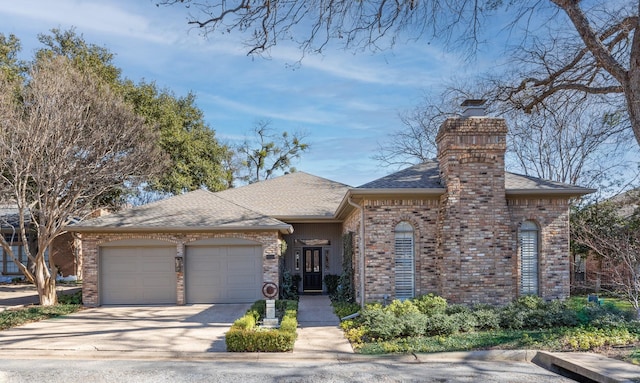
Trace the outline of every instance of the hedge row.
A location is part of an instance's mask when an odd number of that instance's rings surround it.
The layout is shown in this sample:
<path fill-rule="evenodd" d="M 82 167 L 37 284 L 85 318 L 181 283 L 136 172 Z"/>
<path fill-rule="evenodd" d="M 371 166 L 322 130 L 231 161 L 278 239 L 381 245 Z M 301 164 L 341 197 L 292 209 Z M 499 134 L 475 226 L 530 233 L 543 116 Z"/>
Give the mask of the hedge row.
<path fill-rule="evenodd" d="M 453 334 L 479 331 L 506 330 L 534 330 L 582 326 L 602 329 L 621 328 L 628 328 L 630 332 L 635 333 L 640 325 L 632 321 L 632 315 L 621 311 L 612 306 L 602 306 L 588 305 L 577 311 L 570 309 L 565 303 L 557 301 L 547 302 L 538 297 L 528 296 L 522 297 L 503 307 L 493 307 L 486 305 L 478 305 L 471 307 L 454 304 L 449 306 L 444 298 L 429 294 L 411 300 L 401 301 L 395 300 L 389 305 L 385 307 L 379 304 L 368 304 L 357 319 L 342 322 L 341 326 L 346 332 L 347 337 L 355 344 L 379 340 L 384 341 L 408 337 L 435 336 L 449 336 Z"/>
<path fill-rule="evenodd" d="M 284 309 L 281 319 L 279 328 L 275 329 L 262 328 L 258 326 L 259 320 L 264 314 L 264 301 L 257 301 L 244 316 L 235 321 L 227 333 L 225 338 L 227 351 L 232 352 L 281 352 L 292 351 L 297 337 L 297 302 L 290 303 L 283 301 L 276 301 L 280 307 Z"/>

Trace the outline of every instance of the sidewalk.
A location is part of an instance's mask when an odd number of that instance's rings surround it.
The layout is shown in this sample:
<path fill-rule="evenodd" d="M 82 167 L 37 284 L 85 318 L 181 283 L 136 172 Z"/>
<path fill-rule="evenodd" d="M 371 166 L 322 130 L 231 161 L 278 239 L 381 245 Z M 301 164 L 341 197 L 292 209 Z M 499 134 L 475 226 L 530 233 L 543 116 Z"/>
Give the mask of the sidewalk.
<path fill-rule="evenodd" d="M 333 311 L 329 297 L 325 295 L 304 295 L 300 297 L 298 309 L 298 337 L 294 346 L 293 354 L 312 353 L 316 359 L 321 355 L 325 357 L 330 356 L 337 356 L 341 354 L 353 354 L 353 350 L 348 340 L 344 337 L 343 332 L 339 327 L 339 320 Z"/>

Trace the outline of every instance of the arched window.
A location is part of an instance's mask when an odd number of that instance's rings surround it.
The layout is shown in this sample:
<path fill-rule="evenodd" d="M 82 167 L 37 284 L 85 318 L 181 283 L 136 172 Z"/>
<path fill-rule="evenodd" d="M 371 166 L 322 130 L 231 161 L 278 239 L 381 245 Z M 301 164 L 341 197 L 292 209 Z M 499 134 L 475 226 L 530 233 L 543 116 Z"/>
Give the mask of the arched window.
<path fill-rule="evenodd" d="M 521 295 L 538 295 L 539 283 L 539 231 L 538 227 L 535 222 L 530 221 L 526 221 L 521 224 L 519 232 L 520 260 L 520 291 Z"/>
<path fill-rule="evenodd" d="M 395 298 L 403 300 L 414 297 L 414 231 L 412 226 L 406 222 L 400 222 L 395 228 Z"/>

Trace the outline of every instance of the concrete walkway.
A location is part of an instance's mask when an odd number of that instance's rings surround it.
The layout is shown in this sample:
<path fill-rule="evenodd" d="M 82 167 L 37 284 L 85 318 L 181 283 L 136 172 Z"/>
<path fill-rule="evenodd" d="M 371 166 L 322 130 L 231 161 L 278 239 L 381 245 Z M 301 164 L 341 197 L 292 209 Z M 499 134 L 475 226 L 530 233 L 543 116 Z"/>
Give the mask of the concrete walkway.
<path fill-rule="evenodd" d="M 298 309 L 298 337 L 295 344 L 293 353 L 313 353 L 317 356 L 324 354 L 323 356 L 341 354 L 353 354 L 353 350 L 348 340 L 344 337 L 343 332 L 339 327 L 339 320 L 333 311 L 329 297 L 324 295 L 304 295 L 300 297 Z"/>

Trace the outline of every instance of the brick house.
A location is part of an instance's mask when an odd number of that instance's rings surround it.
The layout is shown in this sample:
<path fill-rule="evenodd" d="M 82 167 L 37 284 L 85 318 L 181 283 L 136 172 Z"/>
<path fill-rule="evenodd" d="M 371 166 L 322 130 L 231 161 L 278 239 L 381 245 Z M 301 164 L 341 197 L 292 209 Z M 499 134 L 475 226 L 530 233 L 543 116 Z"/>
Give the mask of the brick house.
<path fill-rule="evenodd" d="M 355 188 L 301 172 L 237 188 L 214 193 L 201 190 L 84 222 L 72 228 L 82 236 L 84 279 L 83 293 L 85 305 L 116 304 L 249 302 L 261 297 L 261 287 L 269 281 L 278 284 L 281 267 L 301 277 L 300 293 L 323 292 L 323 276 L 341 273 L 343 234 L 353 233 L 355 287 L 358 301 L 376 301 L 435 293 L 457 303 L 483 303 L 504 304 L 523 294 L 536 294 L 546 299 L 567 298 L 570 286 L 569 228 L 569 200 L 593 190 L 506 172 L 504 162 L 507 129 L 504 120 L 481 116 L 464 116 L 449 119 L 443 124 L 437 137 L 439 158 L 403 170 Z"/>
<path fill-rule="evenodd" d="M 14 254 L 21 262 L 29 267 L 31 262 L 27 259 L 27 254 L 25 248 L 28 246 L 35 253 L 36 247 L 37 239 L 30 235 L 27 236 L 27 243 L 23 243 L 20 228 L 17 205 L 12 204 L 0 206 L 0 235 L 3 235 L 7 244 L 11 247 Z M 81 268 L 80 259 L 74 246 L 76 242 L 71 233 L 65 233 L 55 238 L 53 242 L 45 254 L 46 259 L 50 258 L 55 263 L 59 275 L 63 277 L 74 276 L 81 278 Z M 14 278 L 20 278 L 23 276 L 18 267 L 7 252 L 0 246 L 0 280 L 10 280 Z"/>

